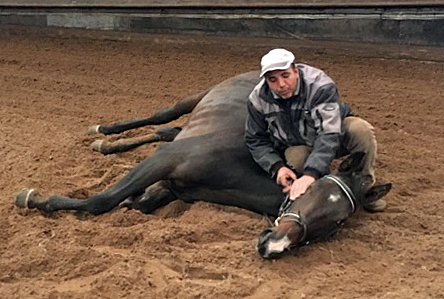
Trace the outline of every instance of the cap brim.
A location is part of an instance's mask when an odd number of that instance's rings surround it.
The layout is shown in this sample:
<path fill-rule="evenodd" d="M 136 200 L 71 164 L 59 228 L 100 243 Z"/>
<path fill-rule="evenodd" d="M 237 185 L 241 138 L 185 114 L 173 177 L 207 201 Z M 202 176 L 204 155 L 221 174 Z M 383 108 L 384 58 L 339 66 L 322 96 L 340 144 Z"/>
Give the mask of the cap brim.
<path fill-rule="evenodd" d="M 261 72 L 260 77 L 263 77 L 267 72 L 277 70 L 285 70 L 289 68 L 293 62 L 287 62 L 284 64 L 275 64 L 268 66 Z"/>

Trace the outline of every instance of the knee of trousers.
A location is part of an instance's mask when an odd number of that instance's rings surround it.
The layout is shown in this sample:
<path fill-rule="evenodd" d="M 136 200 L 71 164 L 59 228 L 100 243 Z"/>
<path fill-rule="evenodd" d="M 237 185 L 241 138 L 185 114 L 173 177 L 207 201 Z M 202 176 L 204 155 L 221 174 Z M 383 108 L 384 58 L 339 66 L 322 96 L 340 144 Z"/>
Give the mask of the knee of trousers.
<path fill-rule="evenodd" d="M 287 164 L 291 166 L 295 171 L 301 172 L 308 157 L 312 150 L 312 147 L 302 145 L 300 146 L 294 146 L 288 147 L 285 151 L 285 158 L 287 162 Z"/>
<path fill-rule="evenodd" d="M 374 152 L 375 154 L 377 145 L 375 136 L 374 127 L 368 122 L 361 118 L 357 117 L 348 117 L 344 119 L 345 142 L 347 149 L 351 152 L 359 151 L 363 151 L 367 153 Z"/>

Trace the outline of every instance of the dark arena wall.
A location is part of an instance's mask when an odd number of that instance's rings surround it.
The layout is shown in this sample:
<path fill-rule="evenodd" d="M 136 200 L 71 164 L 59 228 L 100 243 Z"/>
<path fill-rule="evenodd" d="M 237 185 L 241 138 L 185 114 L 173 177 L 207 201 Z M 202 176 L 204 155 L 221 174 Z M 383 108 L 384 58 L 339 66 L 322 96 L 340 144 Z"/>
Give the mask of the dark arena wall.
<path fill-rule="evenodd" d="M 377 43 L 392 43 L 418 45 L 444 45 L 444 1 L 316 1 L 253 1 L 218 0 L 214 1 L 187 1 L 175 0 L 163 1 L 111 0 L 103 1 L 39 0 L 2 0 L 0 4 L 0 25 L 16 25 L 78 28 L 132 32 L 227 35 L 267 37 L 286 37 L 300 39 L 359 41 Z"/>

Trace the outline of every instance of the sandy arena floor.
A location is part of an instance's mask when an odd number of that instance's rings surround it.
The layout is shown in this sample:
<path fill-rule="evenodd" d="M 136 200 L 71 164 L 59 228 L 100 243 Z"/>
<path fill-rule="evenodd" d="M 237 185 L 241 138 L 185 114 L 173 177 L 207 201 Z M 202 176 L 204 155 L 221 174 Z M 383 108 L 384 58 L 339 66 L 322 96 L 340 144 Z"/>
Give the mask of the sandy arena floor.
<path fill-rule="evenodd" d="M 382 46 L 360 44 L 311 42 L 296 40 L 149 35 L 58 30 L 27 30 L 15 28 L 0 28 L 0 157 L 0 298 L 220 298 L 291 299 L 410 298 L 444 298 L 444 197 L 442 179 L 444 175 L 444 52 L 442 48 Z M 173 104 L 182 96 L 196 92 L 233 75 L 257 68 L 260 57 L 273 47 L 285 47 L 296 52 L 299 61 L 322 68 L 337 82 L 344 101 L 350 103 L 355 112 L 375 125 L 379 144 L 378 181 L 391 181 L 395 186 L 387 198 L 388 210 L 379 214 L 357 213 L 338 234 L 326 242 L 302 248 L 298 254 L 274 262 L 261 260 L 254 248 L 258 233 L 268 224 L 262 216 L 235 208 L 203 203 L 189 205 L 176 202 L 151 215 L 122 209 L 97 217 L 81 213 L 59 212 L 49 215 L 34 211 L 18 211 L 13 205 L 14 196 L 22 188 L 36 188 L 43 195 L 58 194 L 82 198 L 99 192 L 110 186 L 153 151 L 156 145 L 145 146 L 123 154 L 104 156 L 90 150 L 89 146 L 97 137 L 86 136 L 89 125 L 140 118 Z M 122 134 L 127 137 L 149 132 L 155 128 L 145 128 Z M 173 124 L 184 124 L 186 116 Z"/>

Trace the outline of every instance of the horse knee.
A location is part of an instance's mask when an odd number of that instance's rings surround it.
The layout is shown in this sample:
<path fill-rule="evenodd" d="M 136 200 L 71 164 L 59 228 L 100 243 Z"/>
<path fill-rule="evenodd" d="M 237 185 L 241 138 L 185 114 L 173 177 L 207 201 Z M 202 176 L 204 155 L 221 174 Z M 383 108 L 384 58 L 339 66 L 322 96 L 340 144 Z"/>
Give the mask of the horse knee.
<path fill-rule="evenodd" d="M 96 216 L 97 215 L 103 214 L 112 210 L 120 203 L 120 200 L 113 200 L 113 197 L 105 193 L 101 193 L 88 198 L 83 200 L 76 199 L 75 202 L 71 202 L 71 208 L 76 210 L 89 212 L 88 213 Z"/>
<path fill-rule="evenodd" d="M 165 182 L 161 181 L 154 184 L 146 189 L 145 193 L 137 200 L 134 206 L 139 210 L 144 213 L 150 213 L 159 208 L 164 206 L 177 199 L 177 198 L 166 186 Z"/>

